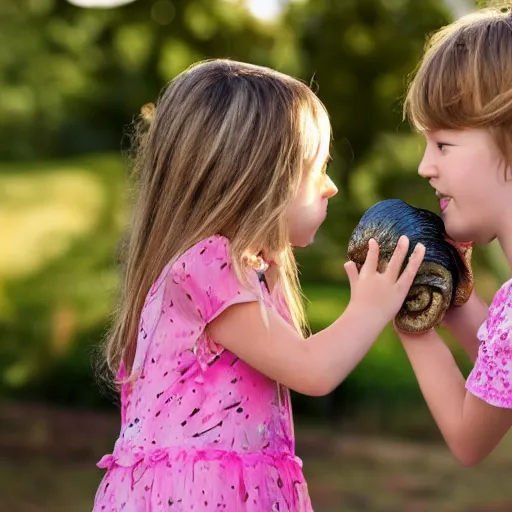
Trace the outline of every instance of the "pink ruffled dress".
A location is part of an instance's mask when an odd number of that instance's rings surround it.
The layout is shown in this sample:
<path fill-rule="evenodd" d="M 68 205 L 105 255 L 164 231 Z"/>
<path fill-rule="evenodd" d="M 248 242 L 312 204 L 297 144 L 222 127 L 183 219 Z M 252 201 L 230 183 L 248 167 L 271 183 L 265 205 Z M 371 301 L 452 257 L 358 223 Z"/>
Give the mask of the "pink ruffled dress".
<path fill-rule="evenodd" d="M 494 406 L 508 409 L 512 408 L 512 280 L 508 280 L 495 295 L 489 309 L 489 314 L 487 319 L 477 332 L 480 343 L 479 352 L 474 367 L 467 380 L 466 387 L 471 393 L 487 403 Z"/>
<path fill-rule="evenodd" d="M 231 269 L 228 239 L 215 235 L 193 246 L 174 263 L 165 268 L 149 292 L 142 313 L 133 369 L 139 377 L 131 385 L 126 384 L 121 387 L 121 430 L 112 454 L 103 457 L 97 466 L 107 470 L 95 497 L 93 512 L 183 512 L 188 511 L 267 512 L 313 512 L 300 460 L 295 454 L 293 427 L 289 391 L 246 364 L 232 353 L 213 343 L 204 332 L 208 323 L 232 304 L 263 300 L 268 308 L 274 308 L 287 320 L 287 314 L 275 304 L 256 272 L 250 276 L 252 291 L 240 285 Z M 125 376 L 121 367 L 119 377 Z"/>

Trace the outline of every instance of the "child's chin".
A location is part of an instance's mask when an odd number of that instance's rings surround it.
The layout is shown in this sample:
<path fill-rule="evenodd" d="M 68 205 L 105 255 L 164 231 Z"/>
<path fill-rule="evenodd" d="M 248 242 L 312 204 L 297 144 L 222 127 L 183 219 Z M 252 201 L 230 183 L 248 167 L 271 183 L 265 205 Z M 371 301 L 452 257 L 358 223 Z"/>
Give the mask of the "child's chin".
<path fill-rule="evenodd" d="M 303 237 L 295 243 L 292 243 L 293 246 L 299 248 L 304 248 L 310 245 L 314 242 L 314 239 L 316 232 L 309 237 Z"/>
<path fill-rule="evenodd" d="M 451 240 L 457 243 L 465 243 L 469 241 L 474 239 L 472 238 L 468 238 L 469 234 L 465 232 L 466 230 L 451 226 L 447 222 L 445 225 L 446 233 Z"/>
<path fill-rule="evenodd" d="M 465 231 L 466 230 L 447 229 L 446 232 L 449 238 L 454 242 L 461 244 L 468 244 L 472 242 L 479 245 L 484 244 L 490 243 L 489 237 L 478 233 Z"/>

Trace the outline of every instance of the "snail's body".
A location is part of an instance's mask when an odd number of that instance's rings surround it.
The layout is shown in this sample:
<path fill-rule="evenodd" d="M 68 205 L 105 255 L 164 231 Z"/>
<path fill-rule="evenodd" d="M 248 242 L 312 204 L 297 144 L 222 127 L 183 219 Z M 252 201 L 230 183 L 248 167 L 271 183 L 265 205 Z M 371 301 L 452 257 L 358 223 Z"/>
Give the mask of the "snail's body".
<path fill-rule="evenodd" d="M 395 320 L 397 327 L 402 330 L 410 332 L 421 332 L 437 326 L 442 320 L 446 311 L 451 305 L 458 306 L 466 302 L 473 288 L 473 278 L 469 263 L 471 248 L 466 249 L 463 259 L 453 245 L 446 241 L 446 235 L 443 221 L 439 216 L 427 210 L 415 208 L 398 199 L 392 199 L 379 202 L 366 211 L 352 235 L 348 247 L 348 258 L 356 263 L 359 269 L 366 259 L 369 238 L 373 238 L 378 242 L 380 250 L 379 267 L 383 268 L 391 258 L 400 235 L 406 235 L 410 240 L 409 255 L 419 241 L 426 247 L 425 257 L 407 297 Z"/>

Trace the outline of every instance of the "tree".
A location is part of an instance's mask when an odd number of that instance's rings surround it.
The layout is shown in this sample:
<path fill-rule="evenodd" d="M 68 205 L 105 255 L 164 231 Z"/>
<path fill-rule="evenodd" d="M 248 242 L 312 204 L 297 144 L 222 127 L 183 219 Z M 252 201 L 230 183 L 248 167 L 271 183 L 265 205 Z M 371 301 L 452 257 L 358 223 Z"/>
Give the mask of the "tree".
<path fill-rule="evenodd" d="M 165 83 L 196 60 L 215 57 L 229 57 L 266 64 L 279 36 L 256 22 L 240 5 L 230 4 L 227 8 L 225 0 L 143 0 L 111 10 L 82 9 L 61 0 L 20 0 L 16 2 L 3 2 L 0 8 L 0 42 L 4 49 L 0 54 L 0 82 L 2 89 L 0 107 L 0 156 L 7 158 L 51 157 L 102 150 L 119 150 L 123 128 L 138 112 L 143 104 L 156 98 Z"/>
<path fill-rule="evenodd" d="M 336 152 L 342 157 L 335 169 L 345 194 L 350 194 L 352 172 L 363 157 L 369 152 L 381 132 L 401 130 L 401 100 L 406 87 L 407 78 L 413 70 L 422 53 L 426 35 L 451 20 L 449 14 L 442 1 L 390 0 L 316 0 L 303 3 L 293 4 L 288 16 L 288 22 L 295 27 L 302 66 L 301 75 L 307 81 L 313 77 L 319 88 L 318 95 L 323 100 L 331 114 Z"/>

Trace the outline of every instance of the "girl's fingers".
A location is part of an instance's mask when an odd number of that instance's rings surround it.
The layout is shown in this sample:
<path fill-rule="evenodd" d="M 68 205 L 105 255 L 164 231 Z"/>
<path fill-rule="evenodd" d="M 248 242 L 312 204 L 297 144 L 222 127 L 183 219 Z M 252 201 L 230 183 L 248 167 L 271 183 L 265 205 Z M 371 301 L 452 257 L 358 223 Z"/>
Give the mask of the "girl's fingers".
<path fill-rule="evenodd" d="M 397 280 L 404 261 L 407 255 L 409 247 L 409 239 L 403 234 L 399 239 L 396 246 L 392 256 L 387 266 L 386 271 L 393 281 L 394 282 Z"/>
<path fill-rule="evenodd" d="M 419 242 L 415 247 L 415 248 L 409 259 L 408 263 L 399 279 L 398 278 L 397 284 L 405 290 L 409 290 L 420 267 L 422 262 L 425 255 L 425 246 Z"/>
<path fill-rule="evenodd" d="M 366 259 L 361 269 L 361 274 L 364 270 L 365 273 L 372 273 L 376 272 L 378 264 L 379 258 L 379 248 L 378 244 L 375 239 L 371 238 L 368 243 L 368 251 Z"/>
<path fill-rule="evenodd" d="M 351 290 L 353 290 L 353 289 L 358 277 L 358 272 L 356 264 L 352 261 L 348 261 L 348 262 L 344 264 L 344 266 L 347 276 L 348 277 Z"/>

